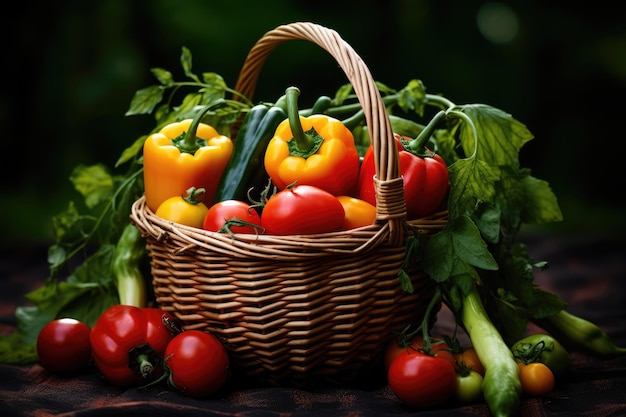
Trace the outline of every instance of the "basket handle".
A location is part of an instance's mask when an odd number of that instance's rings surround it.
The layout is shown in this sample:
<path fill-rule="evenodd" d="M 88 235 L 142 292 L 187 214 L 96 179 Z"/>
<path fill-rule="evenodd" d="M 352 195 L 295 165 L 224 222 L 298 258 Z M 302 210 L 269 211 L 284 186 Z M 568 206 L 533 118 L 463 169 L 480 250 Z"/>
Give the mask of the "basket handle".
<path fill-rule="evenodd" d="M 238 92 L 251 99 L 257 84 L 262 67 L 271 52 L 279 45 L 290 40 L 304 40 L 312 42 L 327 51 L 338 63 L 352 85 L 363 110 L 373 149 L 376 175 L 374 179 L 377 211 L 377 222 L 387 223 L 388 241 L 394 245 L 403 244 L 403 223 L 406 217 L 403 182 L 399 172 L 398 152 L 386 108 L 369 70 L 360 57 L 349 44 L 344 41 L 336 31 L 310 22 L 296 22 L 279 26 L 263 35 L 249 52 L 239 75 L 235 88 Z"/>

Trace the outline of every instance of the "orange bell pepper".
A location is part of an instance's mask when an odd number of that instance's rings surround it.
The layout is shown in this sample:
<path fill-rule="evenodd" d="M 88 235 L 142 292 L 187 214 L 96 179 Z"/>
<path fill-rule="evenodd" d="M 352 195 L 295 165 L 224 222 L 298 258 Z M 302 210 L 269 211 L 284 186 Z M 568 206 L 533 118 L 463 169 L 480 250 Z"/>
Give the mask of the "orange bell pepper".
<path fill-rule="evenodd" d="M 354 194 L 358 180 L 359 166 L 359 157 L 351 131 L 339 120 L 320 114 L 302 117 L 298 113 L 297 102 L 298 88 L 290 87 L 286 92 L 288 118 L 279 124 L 273 137 L 268 144 L 264 158 L 264 166 L 274 185 L 281 190 L 293 183 L 316 186 L 336 196 Z"/>
<path fill-rule="evenodd" d="M 143 146 L 144 166 L 144 187 L 147 206 L 154 212 L 168 198 L 183 195 L 190 187 L 201 188 L 205 190 L 204 201 L 212 201 L 222 174 L 233 150 L 233 144 L 230 138 L 219 134 L 212 126 L 199 122 L 205 111 L 201 111 L 193 120 L 189 119 L 169 124 L 147 138 Z"/>

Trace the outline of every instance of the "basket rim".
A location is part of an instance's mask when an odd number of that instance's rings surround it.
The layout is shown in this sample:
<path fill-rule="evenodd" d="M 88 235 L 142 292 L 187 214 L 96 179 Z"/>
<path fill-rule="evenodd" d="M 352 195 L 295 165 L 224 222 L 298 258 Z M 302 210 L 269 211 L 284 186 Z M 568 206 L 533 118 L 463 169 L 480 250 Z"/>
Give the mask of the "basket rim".
<path fill-rule="evenodd" d="M 386 224 L 375 223 L 371 225 L 353 229 L 322 234 L 281 236 L 261 234 L 231 234 L 215 232 L 175 223 L 161 218 L 152 212 L 146 204 L 145 195 L 134 202 L 131 208 L 130 220 L 141 232 L 144 237 L 149 235 L 158 242 L 176 241 L 179 252 L 184 252 L 193 246 L 241 258 L 257 257 L 279 260 L 283 259 L 306 258 L 313 259 L 323 256 L 346 254 L 364 253 L 386 243 L 385 238 Z M 425 218 L 409 221 L 405 224 L 416 232 L 428 233 L 440 230 L 446 225 L 448 212 L 441 211 Z"/>

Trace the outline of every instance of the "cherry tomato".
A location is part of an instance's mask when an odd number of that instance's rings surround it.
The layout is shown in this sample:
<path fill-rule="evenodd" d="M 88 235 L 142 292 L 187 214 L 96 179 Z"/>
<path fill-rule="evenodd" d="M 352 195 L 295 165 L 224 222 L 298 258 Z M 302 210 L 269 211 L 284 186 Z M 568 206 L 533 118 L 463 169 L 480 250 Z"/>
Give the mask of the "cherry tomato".
<path fill-rule="evenodd" d="M 469 370 L 478 372 L 483 377 L 485 373 L 484 367 L 478 355 L 473 347 L 465 347 L 461 352 L 453 353 L 454 358 L 457 369 L 464 366 Z"/>
<path fill-rule="evenodd" d="M 265 233 L 271 235 L 292 235 L 325 233 L 339 230 L 344 220 L 345 214 L 343 206 L 335 196 L 317 187 L 308 185 L 296 185 L 290 188 L 285 189 L 271 196 L 264 207 L 261 218 Z"/>
<path fill-rule="evenodd" d="M 455 393 L 455 399 L 462 403 L 470 403 L 479 401 L 483 397 L 482 389 L 483 375 L 482 375 L 476 371 L 466 369 L 466 371 L 457 371 L 457 387 Z"/>
<path fill-rule="evenodd" d="M 422 334 L 405 337 L 402 336 L 398 339 L 394 339 L 388 344 L 384 353 L 384 360 L 385 368 L 388 369 L 395 358 L 401 353 L 407 351 L 424 353 L 439 357 L 448 361 L 452 364 L 455 365 L 454 357 L 449 348 L 448 344 L 444 341 L 438 338 L 430 338 L 430 352 L 426 352 L 424 346 L 424 340 Z"/>
<path fill-rule="evenodd" d="M 165 365 L 169 373 L 169 384 L 183 394 L 192 397 L 203 397 L 215 393 L 225 384 L 229 374 L 229 357 L 223 345 L 214 335 L 198 330 L 187 330 L 174 337 L 168 345 L 165 354 Z"/>
<path fill-rule="evenodd" d="M 540 396 L 548 394 L 553 390 L 555 383 L 555 378 L 553 373 L 547 365 L 539 362 L 527 364 L 518 363 L 520 370 L 520 380 L 524 393 L 533 396 Z"/>
<path fill-rule="evenodd" d="M 364 226 L 368 226 L 374 223 L 376 215 L 376 210 L 375 206 L 365 201 L 349 196 L 338 196 L 337 198 L 343 206 L 345 213 L 345 217 L 340 230 L 348 230 Z"/>
<path fill-rule="evenodd" d="M 527 336 L 512 345 L 511 350 L 516 360 L 523 363 L 528 364 L 535 362 L 545 363 L 554 374 L 556 378 L 565 374 L 570 370 L 571 363 L 568 351 L 551 335 L 539 333 Z"/>
<path fill-rule="evenodd" d="M 402 403 L 415 408 L 425 408 L 439 405 L 453 397 L 456 391 L 457 378 L 454 366 L 448 361 L 439 357 L 429 355 L 409 350 L 405 350 L 396 357 L 391 364 L 388 371 L 388 382 L 391 390 Z"/>
<path fill-rule="evenodd" d="M 40 332 L 37 339 L 36 346 L 40 364 L 50 372 L 62 375 L 70 375 L 77 374 L 86 370 L 91 360 L 90 327 L 84 323 L 72 318 L 62 318 L 50 322 L 45 325 Z"/>
<path fill-rule="evenodd" d="M 215 232 L 226 232 L 250 234 L 261 233 L 262 231 L 260 216 L 255 209 L 245 202 L 237 200 L 225 200 L 216 203 L 209 208 L 203 220 L 203 229 Z"/>

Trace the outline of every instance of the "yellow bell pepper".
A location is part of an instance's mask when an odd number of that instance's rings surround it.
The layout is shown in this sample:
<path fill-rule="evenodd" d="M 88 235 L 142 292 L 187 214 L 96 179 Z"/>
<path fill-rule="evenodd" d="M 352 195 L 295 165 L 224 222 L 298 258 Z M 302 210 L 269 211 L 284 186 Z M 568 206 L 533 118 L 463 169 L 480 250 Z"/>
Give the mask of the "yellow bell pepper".
<path fill-rule="evenodd" d="M 199 122 L 204 112 L 200 112 L 196 118 L 168 124 L 158 132 L 151 135 L 146 139 L 143 149 L 144 163 L 144 188 L 147 206 L 154 212 L 168 198 L 181 196 L 191 187 L 201 188 L 205 190 L 205 201 L 212 201 L 222 174 L 233 150 L 233 144 L 230 138 L 219 134 L 212 126 Z"/>
<path fill-rule="evenodd" d="M 299 116 L 296 101 L 299 90 L 291 86 L 286 92 L 288 118 L 278 125 L 273 137 L 268 144 L 264 158 L 264 166 L 274 185 L 281 190 L 293 183 L 311 185 L 325 190 L 336 196 L 353 194 L 357 183 L 359 170 L 359 157 L 351 131 L 339 120 L 320 114 L 303 117 Z"/>

